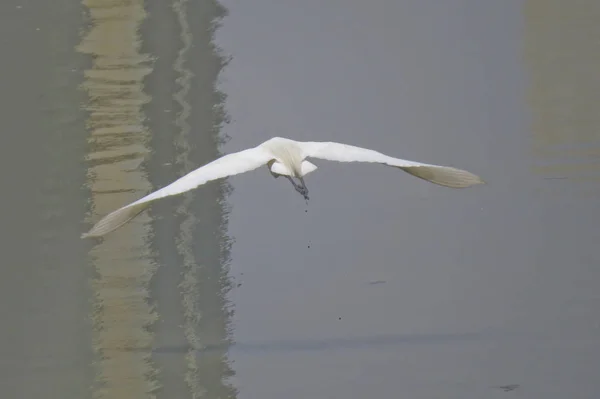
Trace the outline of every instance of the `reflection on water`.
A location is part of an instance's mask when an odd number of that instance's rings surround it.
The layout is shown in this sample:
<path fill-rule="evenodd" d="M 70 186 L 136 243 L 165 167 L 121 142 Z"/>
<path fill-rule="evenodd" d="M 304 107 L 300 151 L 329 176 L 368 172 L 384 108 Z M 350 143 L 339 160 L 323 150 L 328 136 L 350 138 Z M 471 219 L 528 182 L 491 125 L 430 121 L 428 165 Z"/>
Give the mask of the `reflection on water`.
<path fill-rule="evenodd" d="M 91 253 L 97 275 L 93 285 L 96 298 L 94 315 L 95 345 L 98 356 L 96 397 L 193 397 L 213 398 L 235 397 L 236 391 L 227 380 L 233 373 L 228 364 L 230 310 L 225 297 L 230 286 L 225 266 L 228 262 L 230 242 L 226 235 L 226 211 L 224 201 L 229 188 L 225 183 L 214 183 L 189 194 L 156 203 L 150 210 L 103 239 Z M 95 219 L 164 185 L 219 156 L 220 128 L 226 118 L 223 108 L 224 95 L 216 90 L 217 78 L 225 63 L 212 42 L 217 23 L 226 11 L 216 2 L 190 3 L 184 0 L 167 3 L 159 1 L 86 0 L 93 25 L 79 46 L 80 51 L 93 56 L 93 66 L 86 72 L 84 85 L 89 97 L 86 108 L 89 112 L 88 126 L 90 134 L 89 177 Z M 152 349 L 167 345 L 188 348 L 184 351 L 164 353 Z M 219 348 L 201 356 L 198 350 L 205 347 Z"/>
<path fill-rule="evenodd" d="M 526 53 L 530 70 L 530 81 L 529 98 L 533 113 L 532 127 L 535 152 L 544 162 L 537 169 L 544 177 L 574 180 L 598 180 L 600 176 L 600 114 L 597 109 L 600 90 L 600 81 L 597 77 L 600 69 L 600 3 L 593 0 L 570 2 L 558 0 L 528 0 L 525 7 L 526 25 Z"/>
<path fill-rule="evenodd" d="M 473 333 L 435 334 L 387 334 L 342 338 L 331 338 L 316 340 L 291 340 L 252 342 L 238 342 L 231 348 L 232 352 L 247 354 L 276 354 L 288 352 L 305 352 L 316 351 L 322 353 L 327 351 L 352 350 L 367 348 L 371 350 L 384 349 L 394 346 L 405 345 L 439 345 L 463 343 L 468 344 L 479 342 L 487 342 L 499 341 L 500 336 L 506 340 L 507 334 L 502 335 L 491 332 L 475 332 Z M 176 353 L 195 349 L 189 347 L 161 347 L 154 349 L 154 353 Z M 204 356 L 212 352 L 217 352 L 223 349 L 223 345 L 205 345 L 197 351 L 199 356 Z"/>
<path fill-rule="evenodd" d="M 89 97 L 86 108 L 89 113 L 87 124 L 89 132 L 89 183 L 95 216 L 100 216 L 140 197 L 152 188 L 145 175 L 137 168 L 148 151 L 146 144 L 148 136 L 141 107 L 150 98 L 144 93 L 142 81 L 151 71 L 148 56 L 141 54 L 137 28 L 146 15 L 143 0 L 85 0 L 91 20 L 91 26 L 78 48 L 81 52 L 92 55 L 92 67 L 86 71 L 83 85 Z M 94 348 L 97 354 L 95 397 L 110 398 L 144 398 L 157 387 L 150 355 L 152 336 L 147 330 L 157 317 L 148 301 L 148 286 L 155 268 L 150 260 L 146 238 L 148 231 L 148 216 L 144 214 L 95 246 L 91 253 L 96 275 L 93 284 L 95 307 L 92 317 L 94 324 Z M 126 349 L 133 347 L 149 348 L 147 352 L 131 352 Z"/>
<path fill-rule="evenodd" d="M 187 344 L 192 348 L 185 353 L 186 370 L 185 379 L 193 397 L 207 397 L 222 398 L 235 396 L 235 390 L 223 380 L 233 374 L 227 363 L 226 353 L 229 345 L 227 333 L 228 317 L 224 296 L 229 288 L 226 271 L 222 266 L 223 262 L 227 262 L 229 242 L 225 236 L 226 222 L 222 205 L 227 186 L 217 184 L 202 189 L 202 193 L 195 192 L 185 195 L 176 211 L 180 227 L 173 232 L 173 244 L 178 251 L 182 272 L 182 280 L 179 285 L 183 312 L 183 331 Z M 172 5 L 180 31 L 180 48 L 173 65 L 177 82 L 174 95 L 176 115 L 174 123 L 176 127 L 174 135 L 175 155 L 173 162 L 178 176 L 183 175 L 218 156 L 219 128 L 223 120 L 222 103 L 216 102 L 221 97 L 215 90 L 217 76 L 224 62 L 214 50 L 212 42 L 216 19 L 224 16 L 224 10 L 217 4 L 208 2 L 199 10 L 191 10 L 188 0 L 178 0 Z M 222 350 L 208 356 L 198 356 L 194 348 L 201 348 L 208 345 L 222 345 Z M 188 59 L 202 55 L 203 64 L 194 69 L 198 77 L 194 81 L 193 65 Z M 190 16 L 193 23 L 199 25 L 201 34 L 194 36 L 189 23 Z M 192 94 L 192 84 L 205 81 L 210 84 L 200 84 Z M 200 97 L 192 109 L 193 97 Z M 201 54 L 190 52 L 193 45 Z M 191 124 L 196 132 L 191 135 Z"/>
<path fill-rule="evenodd" d="M 81 14 L 80 3 L 60 0 L 56 3 L 38 2 L 0 2 L 0 52 L 2 60 L 2 77 L 0 81 L 0 118 L 2 125 L 0 140 L 0 179 L 3 185 L 0 210 L 0 258 L 0 398 L 23 398 L 76 399 L 89 397 L 89 388 L 93 377 L 89 366 L 92 356 L 90 345 L 91 325 L 85 320 L 89 310 L 89 270 L 86 266 L 87 249 L 77 237 L 87 210 L 85 202 L 88 192 L 83 186 L 86 180 L 85 165 L 82 158 L 87 146 L 84 129 L 84 114 L 77 111 L 84 94 L 77 89 L 81 81 L 78 71 L 86 63 L 86 57 L 73 51 L 79 41 L 78 32 Z"/>

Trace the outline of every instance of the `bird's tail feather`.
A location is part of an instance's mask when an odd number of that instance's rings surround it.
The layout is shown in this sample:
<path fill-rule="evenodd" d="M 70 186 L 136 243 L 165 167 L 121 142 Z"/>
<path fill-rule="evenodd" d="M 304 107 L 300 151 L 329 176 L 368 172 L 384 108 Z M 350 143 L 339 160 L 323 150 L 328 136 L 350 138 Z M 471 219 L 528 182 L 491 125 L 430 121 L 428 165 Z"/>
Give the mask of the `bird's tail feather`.
<path fill-rule="evenodd" d="M 89 232 L 82 234 L 81 238 L 96 237 L 102 236 L 117 229 L 135 217 L 143 211 L 149 206 L 150 202 L 145 202 L 139 204 L 127 206 L 119 209 L 107 215 L 95 224 Z"/>
<path fill-rule="evenodd" d="M 399 168 L 412 175 L 427 181 L 443 186 L 454 188 L 463 188 L 478 184 L 481 184 L 485 183 L 480 177 L 464 170 L 449 167 L 424 165 L 422 166 L 409 166 L 401 167 Z"/>

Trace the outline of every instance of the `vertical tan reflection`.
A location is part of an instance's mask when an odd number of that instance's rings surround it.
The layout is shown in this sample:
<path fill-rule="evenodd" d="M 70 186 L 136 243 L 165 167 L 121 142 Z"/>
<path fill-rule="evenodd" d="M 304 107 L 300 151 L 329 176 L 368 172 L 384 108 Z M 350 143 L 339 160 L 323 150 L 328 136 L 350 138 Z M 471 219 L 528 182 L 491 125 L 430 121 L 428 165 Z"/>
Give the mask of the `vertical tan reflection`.
<path fill-rule="evenodd" d="M 143 195 L 152 188 L 143 172 L 138 167 L 148 150 L 146 146 L 148 134 L 143 124 L 145 118 L 140 107 L 149 100 L 143 91 L 142 79 L 151 71 L 148 56 L 139 53 L 140 44 L 137 31 L 145 15 L 143 0 L 83 0 L 91 20 L 91 25 L 77 50 L 92 56 L 92 67 L 85 72 L 84 88 L 88 94 L 87 112 L 90 150 L 88 178 L 92 196 L 95 219 Z M 97 354 L 95 398 L 150 398 L 157 387 L 155 373 L 150 356 L 152 336 L 148 328 L 157 318 L 148 301 L 149 281 L 156 268 L 151 262 L 146 241 L 149 222 L 147 214 L 142 215 L 108 236 L 92 250 L 91 255 L 96 274 L 93 285 L 95 295 L 94 322 L 94 348 Z"/>
<path fill-rule="evenodd" d="M 600 178 L 600 113 L 597 108 L 600 101 L 600 2 L 596 0 L 527 0 L 525 4 L 526 53 L 530 74 L 529 98 L 533 116 L 532 129 L 536 154 L 546 164 L 536 169 L 546 177 L 556 177 L 587 180 Z"/>

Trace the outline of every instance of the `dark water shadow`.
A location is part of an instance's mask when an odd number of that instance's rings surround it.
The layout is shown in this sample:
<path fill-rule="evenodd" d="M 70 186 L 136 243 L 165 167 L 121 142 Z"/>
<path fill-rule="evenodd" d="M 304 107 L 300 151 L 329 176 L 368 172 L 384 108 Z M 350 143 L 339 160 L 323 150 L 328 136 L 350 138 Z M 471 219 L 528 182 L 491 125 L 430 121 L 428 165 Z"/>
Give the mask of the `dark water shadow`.
<path fill-rule="evenodd" d="M 230 344 L 230 323 L 231 309 L 226 297 L 231 285 L 228 275 L 230 239 L 227 234 L 228 207 L 226 201 L 230 188 L 226 181 L 219 181 L 173 199 L 156 203 L 150 210 L 152 233 L 148 240 L 154 262 L 160 266 L 151 283 L 151 298 L 161 320 L 150 328 L 155 338 L 153 346 L 181 348 L 177 351 L 152 351 L 151 355 L 159 370 L 158 377 L 160 388 L 157 392 L 158 397 L 233 397 L 238 393 L 227 379 L 234 374 L 226 353 Z M 220 156 L 220 145 L 225 139 L 220 128 L 228 120 L 224 108 L 225 95 L 216 89 L 218 76 L 227 62 L 213 42 L 213 34 L 228 11 L 216 1 L 194 2 L 179 0 L 169 3 L 156 0 L 149 0 L 146 4 L 150 16 L 141 29 L 145 50 L 154 55 L 153 72 L 145 80 L 145 85 L 153 100 L 144 106 L 151 132 L 150 145 L 153 153 L 143 164 L 155 189 L 165 186 L 183 175 Z M 197 358 L 191 348 L 205 345 L 219 347 L 219 356 Z"/>
<path fill-rule="evenodd" d="M 484 333 L 472 332 L 474 333 L 434 334 L 386 334 L 354 337 L 348 338 L 334 338 L 322 339 L 262 341 L 246 342 L 236 342 L 232 344 L 226 344 L 206 345 L 200 348 L 196 348 L 189 346 L 162 346 L 151 349 L 152 353 L 185 353 L 193 351 L 198 355 L 230 350 L 244 354 L 271 354 L 287 352 L 318 352 L 344 350 L 369 349 L 374 349 L 393 346 L 434 345 L 441 345 L 461 343 L 470 344 L 496 341 L 507 337 L 507 334 Z M 150 350 L 140 348 L 139 350 Z"/>

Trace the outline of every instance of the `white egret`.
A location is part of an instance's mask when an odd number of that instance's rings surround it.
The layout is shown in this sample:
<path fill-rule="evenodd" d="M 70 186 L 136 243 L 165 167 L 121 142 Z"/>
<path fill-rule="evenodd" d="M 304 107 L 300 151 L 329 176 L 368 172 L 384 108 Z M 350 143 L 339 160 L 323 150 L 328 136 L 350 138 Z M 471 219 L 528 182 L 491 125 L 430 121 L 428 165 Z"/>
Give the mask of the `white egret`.
<path fill-rule="evenodd" d="M 274 177 L 285 176 L 302 196 L 308 201 L 308 191 L 303 178 L 318 168 L 305 158 L 314 158 L 342 162 L 364 162 L 381 164 L 396 167 L 414 176 L 439 185 L 455 188 L 462 188 L 484 183 L 482 179 L 472 173 L 451 167 L 415 162 L 391 157 L 373 150 L 332 142 L 301 142 L 279 137 L 274 137 L 253 148 L 225 155 L 187 174 L 170 184 L 148 195 L 109 214 L 96 223 L 88 233 L 83 234 L 81 238 L 102 236 L 118 228 L 139 214 L 155 200 L 184 193 L 210 181 L 250 171 L 266 165 Z M 294 178 L 300 182 L 295 183 Z"/>

